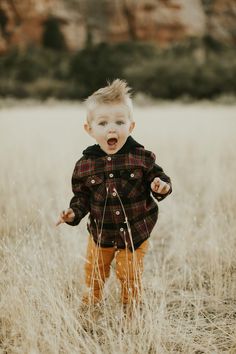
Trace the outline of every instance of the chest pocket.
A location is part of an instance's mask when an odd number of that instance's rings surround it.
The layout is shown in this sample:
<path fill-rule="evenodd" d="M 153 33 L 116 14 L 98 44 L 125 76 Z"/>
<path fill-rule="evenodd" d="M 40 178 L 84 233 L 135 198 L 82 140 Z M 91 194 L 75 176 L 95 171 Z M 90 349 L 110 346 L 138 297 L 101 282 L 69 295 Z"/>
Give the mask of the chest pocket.
<path fill-rule="evenodd" d="M 144 191 L 143 180 L 143 173 L 142 169 L 138 168 L 140 169 L 133 169 L 122 171 L 121 172 L 121 179 L 122 195 L 123 195 L 130 198 L 131 197 L 135 197 L 140 195 Z"/>
<path fill-rule="evenodd" d="M 102 174 L 97 174 L 99 175 L 94 175 L 87 177 L 86 182 L 85 180 L 85 185 L 90 189 L 91 193 L 91 199 L 96 199 L 94 200 L 100 201 L 104 199 L 105 192 L 104 175 Z"/>

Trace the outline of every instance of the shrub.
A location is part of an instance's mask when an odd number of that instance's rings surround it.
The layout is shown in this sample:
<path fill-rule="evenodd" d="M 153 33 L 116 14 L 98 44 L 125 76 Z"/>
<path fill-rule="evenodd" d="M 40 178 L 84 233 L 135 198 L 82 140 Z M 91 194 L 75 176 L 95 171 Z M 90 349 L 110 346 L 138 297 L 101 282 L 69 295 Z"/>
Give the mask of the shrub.
<path fill-rule="evenodd" d="M 236 65 L 232 57 L 232 53 L 226 52 L 222 52 L 220 56 L 214 52 L 206 53 L 206 57 L 203 62 L 199 63 L 194 56 L 194 52 L 190 53 L 184 51 L 176 56 L 175 50 L 173 51 L 168 50 L 167 52 L 160 53 L 150 60 L 135 64 L 125 69 L 126 76 L 128 80 L 135 89 L 135 91 L 141 91 L 156 98 L 163 98 L 174 99 L 185 95 L 189 95 L 196 99 L 207 98 L 213 98 L 223 93 L 236 93 L 236 84 L 234 79 L 236 72 Z"/>
<path fill-rule="evenodd" d="M 143 57 L 147 57 L 152 55 L 153 50 L 151 46 L 138 43 L 126 43 L 115 45 L 111 45 L 103 43 L 96 46 L 89 46 L 75 54 L 71 62 L 70 74 L 72 79 L 80 86 L 80 90 L 78 90 L 78 97 L 86 97 L 99 88 L 107 84 L 107 80 L 111 81 L 117 77 L 124 78 L 125 67 L 129 65 L 134 60 L 138 61 Z"/>
<path fill-rule="evenodd" d="M 106 80 L 112 80 L 117 77 L 122 77 L 122 66 L 121 64 L 114 55 L 114 53 L 109 45 L 105 44 L 101 44 L 94 47 L 89 47 L 77 53 L 72 60 L 70 73 L 72 78 L 75 82 L 81 86 L 81 90 L 80 94 L 85 97 L 100 87 L 106 85 Z"/>
<path fill-rule="evenodd" d="M 235 49 L 231 49 L 225 46 L 209 44 L 209 39 L 201 41 L 193 39 L 182 44 L 177 44 L 165 50 L 149 45 L 137 42 L 131 42 L 113 45 L 106 44 L 92 45 L 88 42 L 87 47 L 72 55 L 61 50 L 60 55 L 54 50 L 31 47 L 24 52 L 15 50 L 0 58 L 0 73 L 1 77 L 0 96 L 12 95 L 19 97 L 29 96 L 46 98 L 47 95 L 61 98 L 78 99 L 84 98 L 116 77 L 126 79 L 135 92 L 142 92 L 155 98 L 173 99 L 183 96 L 190 96 L 196 99 L 207 98 L 213 98 L 222 94 L 236 94 L 236 83 L 234 79 L 236 75 Z"/>

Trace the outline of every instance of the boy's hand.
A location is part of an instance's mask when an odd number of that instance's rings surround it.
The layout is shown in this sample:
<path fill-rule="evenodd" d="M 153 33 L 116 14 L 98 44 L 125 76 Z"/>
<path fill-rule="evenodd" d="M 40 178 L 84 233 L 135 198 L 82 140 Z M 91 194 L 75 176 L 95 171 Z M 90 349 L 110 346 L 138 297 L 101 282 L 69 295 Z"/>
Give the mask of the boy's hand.
<path fill-rule="evenodd" d="M 62 211 L 58 220 L 56 224 L 56 226 L 60 225 L 62 223 L 68 222 L 72 222 L 74 219 L 75 215 L 72 209 L 70 208 L 69 207 L 66 211 L 64 210 Z"/>
<path fill-rule="evenodd" d="M 170 185 L 167 183 L 163 181 L 158 177 L 157 177 L 152 181 L 151 186 L 151 188 L 153 192 L 162 194 L 166 194 L 170 189 Z"/>

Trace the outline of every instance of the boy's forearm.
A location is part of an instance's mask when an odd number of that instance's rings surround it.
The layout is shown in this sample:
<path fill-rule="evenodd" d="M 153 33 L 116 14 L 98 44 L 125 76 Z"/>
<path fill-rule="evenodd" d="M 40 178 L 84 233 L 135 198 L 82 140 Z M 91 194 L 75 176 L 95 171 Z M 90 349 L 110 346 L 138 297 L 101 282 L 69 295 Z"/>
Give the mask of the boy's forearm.
<path fill-rule="evenodd" d="M 160 165 L 154 164 L 152 171 L 150 173 L 150 178 L 151 176 L 153 181 L 155 177 L 158 177 L 163 181 L 169 184 L 170 188 L 167 193 L 163 194 L 155 192 L 151 190 L 153 196 L 159 201 L 161 201 L 167 197 L 172 191 L 172 185 L 170 177 L 168 175 L 167 176 Z"/>
<path fill-rule="evenodd" d="M 75 167 L 72 177 L 72 191 L 74 195 L 71 200 L 70 202 L 70 206 L 69 206 L 73 211 L 75 215 L 73 221 L 69 222 L 66 223 L 69 225 L 74 226 L 78 225 L 84 216 L 89 212 L 89 208 L 90 192 L 88 189 L 77 175 L 77 168 Z"/>
<path fill-rule="evenodd" d="M 78 194 L 80 195 L 74 195 L 71 200 L 70 202 L 70 206 L 69 206 L 73 211 L 75 215 L 74 219 L 70 222 L 67 222 L 68 225 L 74 226 L 78 225 L 84 216 L 88 213 L 87 198 L 80 193 Z"/>

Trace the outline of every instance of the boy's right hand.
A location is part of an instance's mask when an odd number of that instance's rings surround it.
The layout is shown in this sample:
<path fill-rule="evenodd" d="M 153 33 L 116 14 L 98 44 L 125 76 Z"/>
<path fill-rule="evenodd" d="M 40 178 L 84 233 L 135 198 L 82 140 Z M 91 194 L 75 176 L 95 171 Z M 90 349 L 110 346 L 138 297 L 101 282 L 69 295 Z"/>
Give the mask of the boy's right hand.
<path fill-rule="evenodd" d="M 68 210 L 63 210 L 60 214 L 59 218 L 56 224 L 56 226 L 60 225 L 62 223 L 68 222 L 72 222 L 74 220 L 75 216 L 74 211 L 70 208 L 66 209 Z"/>

